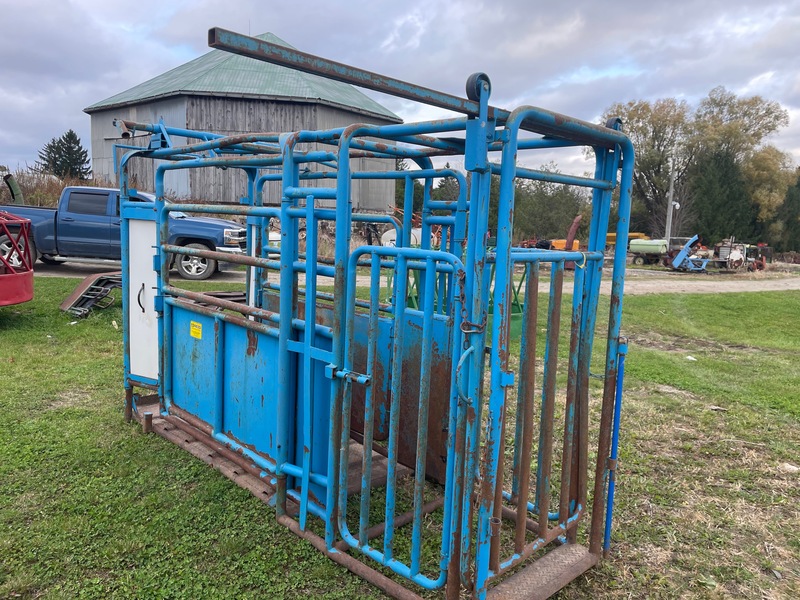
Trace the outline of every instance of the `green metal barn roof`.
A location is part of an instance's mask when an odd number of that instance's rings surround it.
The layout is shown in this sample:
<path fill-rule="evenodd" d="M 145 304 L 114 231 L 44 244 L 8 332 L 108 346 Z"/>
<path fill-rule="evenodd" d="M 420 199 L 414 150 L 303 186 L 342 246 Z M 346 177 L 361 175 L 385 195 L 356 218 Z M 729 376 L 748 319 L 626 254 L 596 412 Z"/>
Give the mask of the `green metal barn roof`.
<path fill-rule="evenodd" d="M 399 117 L 349 84 L 342 83 L 219 50 L 212 50 L 206 54 L 147 81 L 83 109 L 88 114 L 99 111 L 177 95 L 198 95 L 316 101 L 380 117 L 389 121 L 402 122 Z M 271 33 L 264 33 L 258 38 L 291 48 L 292 46 Z"/>

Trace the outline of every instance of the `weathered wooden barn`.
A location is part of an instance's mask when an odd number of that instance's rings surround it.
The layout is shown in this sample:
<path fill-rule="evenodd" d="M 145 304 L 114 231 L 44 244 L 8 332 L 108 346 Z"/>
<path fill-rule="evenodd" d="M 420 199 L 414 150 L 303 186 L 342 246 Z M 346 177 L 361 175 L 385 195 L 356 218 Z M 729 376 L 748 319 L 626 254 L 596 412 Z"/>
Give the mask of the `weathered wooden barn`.
<path fill-rule="evenodd" d="M 402 122 L 400 118 L 352 86 L 218 50 L 212 50 L 207 54 L 84 109 L 91 117 L 91 151 L 94 176 L 117 182 L 113 167 L 122 150 L 114 148 L 116 144 L 146 144 L 146 138 L 123 139 L 113 123 L 114 119 L 157 123 L 161 118 L 167 126 L 234 135 L 243 133 L 296 131 L 302 129 L 330 129 L 356 123 L 392 124 Z M 192 169 L 169 172 L 164 180 L 167 193 L 174 198 L 238 203 L 239 198 L 246 194 L 246 178 L 240 170 Z M 353 202 L 358 211 L 387 212 L 394 203 L 394 182 L 386 180 L 360 180 L 353 190 Z M 135 181 L 140 190 L 152 191 L 154 161 L 134 160 L 130 166 Z M 360 158 L 352 163 L 355 170 L 390 170 L 395 167 L 391 161 Z M 277 183 L 265 189 L 265 203 L 276 204 L 280 202 Z M 286 46 L 290 45 L 268 32 L 259 37 Z M 331 180 L 321 180 L 311 185 L 334 186 Z"/>

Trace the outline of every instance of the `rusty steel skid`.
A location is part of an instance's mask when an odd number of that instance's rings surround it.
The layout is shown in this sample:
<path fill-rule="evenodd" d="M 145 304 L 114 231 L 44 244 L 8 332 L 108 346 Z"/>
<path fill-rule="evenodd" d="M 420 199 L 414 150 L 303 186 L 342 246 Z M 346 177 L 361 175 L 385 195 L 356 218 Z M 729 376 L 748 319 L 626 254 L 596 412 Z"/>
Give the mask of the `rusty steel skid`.
<path fill-rule="evenodd" d="M 215 28 L 209 34 L 214 47 L 461 112 L 464 117 L 394 125 L 355 124 L 343 128 L 229 136 L 152 124 L 119 122 L 122 131 L 152 134 L 148 147 L 129 147 L 119 164 L 122 203 L 123 285 L 126 415 L 139 409 L 134 387 L 157 391 L 158 406 L 152 428 L 176 427 L 186 436 L 199 429 L 226 460 L 238 459 L 242 471 L 273 485 L 277 520 L 336 561 L 397 598 L 418 598 L 417 589 L 442 589 L 449 600 L 468 592 L 474 599 L 513 597 L 546 598 L 596 563 L 609 544 L 622 386 L 620 331 L 634 155 L 616 119 L 602 127 L 528 105 L 510 111 L 489 106 L 490 82 L 482 73 L 468 78 L 466 99 L 431 90 Z M 177 210 L 245 216 L 248 230 L 246 254 L 225 259 L 246 266 L 246 283 L 238 298 L 181 289 L 169 281 L 170 259 L 176 253 L 221 260 L 220 253 L 165 244 L 169 212 Z M 593 195 L 588 245 L 582 252 L 514 248 L 512 242 L 516 183 L 527 180 L 582 187 Z M 163 179 L 170 170 L 219 167 L 242 173 L 248 191 L 237 206 L 167 203 Z M 588 146 L 595 153 L 595 173 L 589 178 L 522 167 L 518 155 L 550 147 Z M 356 180 L 395 180 L 403 189 L 403 220 L 353 213 L 351 191 Z M 611 227 L 617 235 L 607 331 L 596 346 L 605 356 L 602 393 L 590 386 L 605 241 Z M 129 202 L 128 163 L 154 159 L 156 203 Z M 354 225 L 371 222 L 395 229 L 395 246 L 351 246 Z M 362 156 L 409 159 L 418 170 L 356 171 L 351 161 Z M 433 167 L 431 155 L 457 155 L 467 173 Z M 514 268 L 526 270 L 520 332 L 514 326 L 520 289 Z M 433 184 L 446 178 L 456 185 L 448 200 L 432 199 Z M 416 181 L 423 185 L 421 229 L 412 219 Z M 333 256 L 320 245 L 322 228 L 333 227 Z M 280 224 L 280 247 L 270 247 L 270 225 Z M 619 188 L 616 222 L 610 223 L 612 194 Z M 490 203 L 493 176 L 499 176 L 498 204 Z M 321 520 L 323 536 L 309 532 L 309 519 Z M 278 183 L 280 206 L 264 206 Z M 174 147 L 174 136 L 198 141 Z M 441 243 L 434 248 L 433 229 L 441 230 Z M 540 277 L 542 268 L 549 270 L 549 284 Z"/>

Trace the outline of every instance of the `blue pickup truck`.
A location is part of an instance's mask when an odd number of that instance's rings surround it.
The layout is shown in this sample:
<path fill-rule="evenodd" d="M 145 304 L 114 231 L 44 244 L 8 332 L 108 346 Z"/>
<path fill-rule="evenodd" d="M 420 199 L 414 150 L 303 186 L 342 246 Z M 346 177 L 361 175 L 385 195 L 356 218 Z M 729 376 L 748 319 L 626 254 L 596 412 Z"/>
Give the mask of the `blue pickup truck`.
<path fill-rule="evenodd" d="M 3 205 L 0 209 L 31 221 L 32 231 L 31 240 L 33 255 L 46 264 L 58 264 L 65 259 L 76 258 L 121 259 L 119 200 L 119 190 L 112 188 L 80 187 L 74 186 L 63 189 L 57 209 L 20 205 Z M 243 253 L 246 243 L 246 230 L 238 223 L 216 218 L 192 217 L 180 212 L 170 212 L 169 243 L 173 245 L 233 253 Z M 195 280 L 207 279 L 218 269 L 216 261 L 203 258 L 181 255 L 175 258 L 173 266 L 183 278 Z M 0 252 L 4 256 L 11 251 L 10 241 L 0 235 Z M 150 194 L 139 192 L 130 199 L 152 202 L 155 198 Z"/>

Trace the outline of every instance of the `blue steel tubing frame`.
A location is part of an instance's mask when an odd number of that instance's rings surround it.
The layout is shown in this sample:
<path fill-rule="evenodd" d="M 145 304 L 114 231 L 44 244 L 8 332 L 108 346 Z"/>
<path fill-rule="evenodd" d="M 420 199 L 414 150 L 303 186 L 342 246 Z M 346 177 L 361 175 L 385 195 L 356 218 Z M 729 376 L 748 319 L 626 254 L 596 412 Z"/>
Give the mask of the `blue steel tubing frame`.
<path fill-rule="evenodd" d="M 483 362 L 483 350 L 485 343 L 488 291 L 481 288 L 488 271 L 486 267 L 486 239 L 488 235 L 488 220 L 491 177 L 491 171 L 485 151 L 471 155 L 469 161 L 465 160 L 465 167 L 470 173 L 469 221 L 465 271 L 465 297 L 471 301 L 465 307 L 467 316 L 461 327 L 465 337 L 461 350 L 468 355 L 462 377 L 468 398 L 459 404 L 459 411 L 465 412 L 457 418 L 465 426 L 464 455 L 464 472 L 456 475 L 462 488 L 458 503 L 460 514 L 457 530 L 461 541 L 458 560 L 461 583 L 466 587 L 470 587 L 472 513 L 470 509 L 477 472 L 481 416 L 481 397 Z M 479 86 L 479 109 L 475 117 L 467 121 L 465 146 L 481 149 L 494 140 L 496 122 L 489 117 L 488 104 L 490 89 L 489 80 L 483 79 Z"/>
<path fill-rule="evenodd" d="M 162 224 L 166 223 L 166 213 L 173 208 L 163 201 L 163 193 L 160 192 L 163 190 L 163 170 L 175 168 L 189 168 L 195 166 L 209 166 L 212 164 L 218 164 L 225 163 L 229 164 L 234 163 L 234 160 L 226 159 L 194 159 L 196 160 L 182 162 L 174 165 L 164 165 L 159 181 L 157 181 L 157 188 L 159 195 L 162 199 L 160 204 L 159 213 Z M 235 159 L 236 166 L 250 165 L 257 161 L 251 159 L 245 159 Z M 459 177 L 459 173 L 442 171 L 441 173 L 429 173 L 432 175 L 449 175 Z M 169 403 L 170 394 L 169 383 L 164 388 L 167 398 L 167 407 Z M 256 160 L 261 164 L 270 164 L 262 158 Z M 165 151 L 157 151 L 166 157 L 169 153 L 169 149 Z M 169 382 L 170 376 L 167 371 L 164 379 Z M 252 176 L 250 176 L 250 182 L 249 186 L 252 193 Z M 169 332 L 162 331 L 162 340 Z M 164 237 L 166 232 L 160 231 L 160 237 Z M 166 271 L 162 262 L 162 273 Z M 174 302 L 168 302 L 166 306 L 171 306 Z M 459 203 L 463 205 L 464 201 L 460 199 Z M 192 209 L 191 205 L 183 208 Z M 235 445 L 234 441 L 225 439 Z M 201 206 L 197 206 L 198 210 L 202 210 Z M 286 161 L 284 161 L 283 165 L 287 165 Z M 219 430 L 219 424 L 215 429 Z M 184 132 L 175 132 L 179 134 Z M 149 152 L 151 155 L 154 151 Z M 295 318 L 290 321 L 294 322 Z M 167 357 L 165 355 L 165 363 Z M 188 164 L 191 162 L 195 164 Z M 161 294 L 163 296 L 163 290 Z"/>
<path fill-rule="evenodd" d="M 529 290 L 538 294 L 538 281 L 539 263 L 554 260 L 573 260 L 578 268 L 578 276 L 582 278 L 584 271 L 587 277 L 593 271 L 592 262 L 602 269 L 603 252 L 559 252 L 535 250 L 516 251 L 512 248 L 512 256 L 516 263 L 526 263 L 526 280 L 537 282 Z M 518 497 L 520 465 L 523 459 L 520 446 L 515 444 L 512 470 L 514 474 L 511 493 L 503 491 L 503 498 L 509 501 L 526 502 L 526 510 L 536 515 L 540 514 L 537 504 Z M 525 381 L 520 377 L 517 402 L 517 415 L 522 413 L 522 405 L 528 397 L 532 397 L 533 381 Z M 527 339 L 528 325 L 527 327 L 528 311 L 523 314 L 522 338 L 520 344 L 522 354 L 520 364 L 526 363 L 525 355 L 535 350 L 527 348 L 531 342 Z M 586 300 L 584 282 L 577 278 L 573 287 L 573 302 L 579 301 L 582 305 Z M 517 417 L 515 440 L 523 439 L 523 420 Z M 570 367 L 575 368 L 578 364 L 578 352 L 570 351 Z M 560 511 L 548 511 L 548 521 L 560 521 Z M 551 299 L 549 313 L 552 320 L 553 303 Z M 574 516 L 574 507 L 570 507 L 569 519 Z M 547 354 L 553 350 L 546 349 L 545 365 L 547 363 Z M 540 469 L 536 480 L 541 480 L 542 476 Z M 578 329 L 573 319 L 573 331 Z M 578 504 L 585 507 L 585 499 Z M 586 311 L 581 311 L 583 319 L 586 315 Z M 573 317 L 576 310 L 573 305 Z M 529 295 L 526 291 L 526 302 Z M 527 386 L 531 386 L 529 392 Z"/>
<path fill-rule="evenodd" d="M 130 338 L 129 327 L 123 326 L 123 363 L 124 385 L 126 396 L 130 396 L 131 407 L 132 411 L 136 411 L 136 397 L 133 393 L 133 386 L 139 384 L 146 385 L 157 389 L 158 380 L 151 380 L 140 377 L 135 377 L 131 374 L 130 353 Z M 130 301 L 127 291 L 127 279 L 129 271 L 129 242 L 130 234 L 129 221 L 122 217 L 120 230 L 121 242 L 121 265 L 124 280 L 122 298 L 122 307 L 123 315 L 127 315 L 130 308 Z M 124 210 L 135 206 L 129 199 L 129 180 L 127 166 L 128 162 L 136 156 L 141 154 L 142 150 L 138 149 L 127 152 L 120 158 L 119 165 L 114 164 L 120 175 L 120 215 L 122 216 Z"/>
<path fill-rule="evenodd" d="M 499 465 L 505 387 L 510 383 L 506 370 L 508 347 L 501 328 L 494 328 L 492 342 L 492 367 L 491 390 L 488 407 L 489 415 L 478 518 L 475 590 L 478 598 L 485 597 L 488 581 L 493 575 L 490 570 L 491 522 L 496 510 L 494 499 Z M 554 125 L 554 114 L 534 107 L 520 107 L 511 113 L 506 125 L 501 166 L 500 194 L 498 214 L 509 216 L 508 222 L 497 226 L 497 262 L 494 301 L 494 318 L 503 318 L 509 309 L 507 296 L 508 276 L 510 269 L 510 231 L 513 226 L 513 180 L 521 170 L 516 167 L 517 137 L 522 123 L 543 123 L 546 128 Z M 620 147 L 624 155 L 621 193 L 617 231 L 621 244 L 627 244 L 627 236 L 633 162 L 632 146 L 627 138 L 613 129 L 597 127 L 575 121 L 569 121 L 560 125 L 569 132 L 598 139 L 597 145 Z M 624 278 L 624 256 L 617 248 L 615 255 L 611 310 L 609 326 L 606 377 L 613 377 L 616 371 L 616 347 L 620 324 L 622 285 Z M 596 294 L 589 294 L 586 310 L 590 313 L 596 312 Z M 613 188 L 613 182 L 601 182 L 590 186 L 606 192 Z M 611 427 L 601 419 L 600 432 Z M 529 172 L 522 174 L 548 177 L 544 174 Z M 541 498 L 540 485 L 537 485 L 537 496 Z M 604 402 L 603 418 L 608 413 Z M 601 433 L 601 450 L 605 442 Z"/>
<path fill-rule="evenodd" d="M 296 204 L 295 199 L 284 194 L 281 199 L 281 224 L 280 285 L 282 289 L 279 301 L 279 312 L 281 316 L 279 327 L 281 342 L 278 355 L 278 399 L 276 409 L 276 438 L 277 442 L 276 463 L 276 512 L 278 517 L 286 514 L 287 476 L 284 467 L 289 461 L 290 429 L 290 406 L 294 406 L 291 396 L 294 391 L 294 377 L 295 367 L 292 353 L 288 347 L 288 342 L 294 339 L 291 324 L 295 317 L 296 279 L 294 269 L 294 261 L 298 252 L 296 224 L 288 215 L 288 210 Z M 294 160 L 294 146 L 298 136 L 285 134 L 280 137 L 283 163 L 282 168 L 282 189 L 297 186 L 299 178 L 297 165 Z"/>
<path fill-rule="evenodd" d="M 425 159 L 435 153 L 459 152 L 459 144 L 444 140 L 440 143 L 422 139 L 423 134 L 466 129 L 466 139 L 462 148 L 465 153 L 465 165 L 471 176 L 469 195 L 469 238 L 467 242 L 465 275 L 453 288 L 459 288 L 470 301 L 463 309 L 463 320 L 455 332 L 450 419 L 448 446 L 448 467 L 447 484 L 452 494 L 449 501 L 445 500 L 445 510 L 452 505 L 451 519 L 445 518 L 445 527 L 450 526 L 453 534 L 450 541 L 443 535 L 443 545 L 452 544 L 442 555 L 443 574 L 449 556 L 455 554 L 459 557 L 462 580 L 469 584 L 470 541 L 473 529 L 469 507 L 477 473 L 478 453 L 481 449 L 480 436 L 482 402 L 480 393 L 483 375 L 483 352 L 486 334 L 485 326 L 488 309 L 488 289 L 485 241 L 488 229 L 488 200 L 492 170 L 499 170 L 501 177 L 500 214 L 508 217 L 498 229 L 496 289 L 493 300 L 493 313 L 496 323 L 504 323 L 503 327 L 495 327 L 492 335 L 491 390 L 487 405 L 488 415 L 487 442 L 483 459 L 476 542 L 477 573 L 475 579 L 476 597 L 485 597 L 486 585 L 499 569 L 491 566 L 490 551 L 492 532 L 491 524 L 499 507 L 494 499 L 498 483 L 500 440 L 506 389 L 513 384 L 513 374 L 508 371 L 508 322 L 510 314 L 510 302 L 511 268 L 515 262 L 525 261 L 525 257 L 511 249 L 511 231 L 513 224 L 513 186 L 515 177 L 526 177 L 595 188 L 592 230 L 594 239 L 590 240 L 590 251 L 596 251 L 600 241 L 600 233 L 596 228 L 608 221 L 608 206 L 618 164 L 622 153 L 622 184 L 617 231 L 618 243 L 615 255 L 606 367 L 606 381 L 601 420 L 601 433 L 606 422 L 614 419 L 613 402 L 609 412 L 608 388 L 616 378 L 618 342 L 624 274 L 624 250 L 627 245 L 627 232 L 633 164 L 633 149 L 626 137 L 613 131 L 570 119 L 534 107 L 523 107 L 511 113 L 488 107 L 489 88 L 488 81 L 480 81 L 479 102 L 465 102 L 460 105 L 471 116 L 467 119 L 459 119 L 415 125 L 365 126 L 356 125 L 346 129 L 319 133 L 306 132 L 279 136 L 280 158 L 261 158 L 259 162 L 234 156 L 216 159 L 223 166 L 238 166 L 244 162 L 249 166 L 282 166 L 283 196 L 281 200 L 282 246 L 280 254 L 281 285 L 280 338 L 286 345 L 281 345 L 279 359 L 280 396 L 277 403 L 278 421 L 279 456 L 275 468 L 278 486 L 278 515 L 284 515 L 287 490 L 286 476 L 302 477 L 301 506 L 309 502 L 302 498 L 310 480 L 327 486 L 326 507 L 323 517 L 326 525 L 325 543 L 329 551 L 335 551 L 333 546 L 336 534 L 334 518 L 337 505 L 341 512 L 342 497 L 346 506 L 346 490 L 345 477 L 347 449 L 342 420 L 342 409 L 348 405 L 352 381 L 340 376 L 347 370 L 348 352 L 346 326 L 350 321 L 348 313 L 356 304 L 348 302 L 347 287 L 355 285 L 355 277 L 348 275 L 350 228 L 353 218 L 350 197 L 350 185 L 357 174 L 350 172 L 349 160 L 354 146 L 370 152 L 375 156 L 402 156 L 403 150 L 392 153 L 379 153 L 377 148 L 362 140 L 354 141 L 355 136 L 381 135 L 390 139 L 406 138 L 419 145 L 433 147 L 432 151 L 417 151 L 416 158 Z M 334 278 L 334 325 L 331 332 L 333 345 L 328 372 L 332 380 L 330 411 L 330 433 L 327 477 L 310 473 L 310 461 L 304 453 L 303 468 L 290 464 L 287 453 L 290 445 L 289 419 L 294 401 L 290 396 L 292 373 L 296 366 L 295 350 L 290 347 L 298 326 L 303 324 L 293 312 L 297 295 L 297 271 L 305 269 L 308 276 L 308 261 L 303 265 L 298 259 L 296 215 L 292 211 L 296 206 L 296 199 L 304 194 L 309 196 L 306 207 L 307 214 L 315 223 L 318 216 L 313 207 L 313 198 L 326 197 L 326 192 L 315 189 L 298 187 L 300 178 L 297 165 L 304 160 L 310 161 L 338 163 L 337 184 L 333 195 L 336 199 L 335 219 L 337 232 L 334 270 L 320 269 L 319 274 L 332 274 Z M 596 179 L 555 177 L 515 166 L 517 148 L 557 147 L 579 144 L 595 145 L 598 156 Z M 582 289 L 582 294 L 574 293 L 573 319 L 581 322 L 581 352 L 591 352 L 591 341 L 584 342 L 583 338 L 591 334 L 596 309 L 599 268 L 587 272 L 584 281 L 582 272 L 576 276 L 575 290 Z M 391 473 L 387 494 L 385 543 L 381 561 L 414 581 L 414 575 L 421 578 L 413 551 L 411 566 L 402 565 L 393 558 L 391 544 L 394 509 L 394 473 Z M 426 177 L 422 247 L 423 256 L 416 260 L 423 261 L 426 276 L 421 291 L 435 285 L 432 253 L 427 249 L 430 244 L 429 227 L 438 221 L 429 213 L 435 206 L 430 198 L 431 179 Z M 406 310 L 404 288 L 407 283 L 407 270 L 412 266 L 411 255 L 404 251 L 396 255 L 394 266 L 397 270 L 394 318 L 396 330 Z M 320 141 L 340 144 L 337 155 L 323 152 L 308 153 L 305 158 L 293 150 L 297 141 Z M 555 132 L 579 141 L 561 140 L 516 140 L 520 129 L 549 133 Z M 224 151 L 243 154 L 249 151 L 269 151 L 258 146 L 259 140 L 249 141 L 239 144 L 232 144 L 226 151 L 222 142 L 215 147 L 203 148 L 213 152 Z M 451 228 L 446 237 L 455 249 L 458 244 L 459 214 L 465 215 L 467 202 L 465 194 L 463 204 L 460 195 L 455 221 L 441 223 Z M 159 247 L 161 247 L 161 237 L 166 234 L 166 207 L 163 198 L 163 177 L 160 191 L 157 180 L 157 204 L 161 226 L 159 230 Z M 390 471 L 396 464 L 396 427 L 390 429 Z M 502 148 L 502 162 L 498 167 L 487 162 L 487 152 Z M 410 208 L 413 197 L 412 175 L 402 175 L 406 180 L 406 207 Z M 407 246 L 410 235 L 410 214 L 402 229 L 402 244 Z M 594 497 L 595 506 L 592 511 L 592 529 L 594 534 L 595 519 L 600 517 L 596 505 L 603 500 L 596 491 Z M 164 293 L 160 281 L 165 275 L 166 258 L 162 252 L 159 280 L 159 297 Z M 584 372 L 578 375 L 578 388 L 573 388 L 572 397 L 580 399 L 584 390 L 580 386 Z M 304 344 L 307 355 L 313 345 L 313 334 L 306 330 Z M 426 319 L 433 319 L 432 300 L 427 300 L 423 313 Z M 371 273 L 373 281 L 381 266 L 373 254 Z M 568 527 L 578 519 L 580 513 L 572 513 L 561 527 Z M 393 372 L 395 377 L 393 385 L 399 385 L 401 365 L 397 363 Z M 576 372 L 572 361 L 577 360 L 571 352 L 570 380 Z M 498 137 L 494 132 L 498 124 L 507 126 Z M 601 455 L 608 442 L 602 436 L 599 445 Z M 598 462 L 598 476 L 594 479 L 597 487 L 600 473 L 606 468 Z M 354 546 L 359 548 L 363 546 L 361 530 Z M 511 562 L 507 561 L 498 566 L 501 572 L 516 559 L 512 557 Z M 187 157 L 174 151 L 172 155 L 164 152 L 163 157 Z M 554 260 L 563 268 L 563 259 L 550 256 L 549 260 Z M 370 320 L 378 310 L 370 304 Z M 402 345 L 402 339 L 394 341 L 396 351 Z M 446 95 L 439 94 L 436 101 L 447 101 Z M 164 311 L 169 310 L 172 301 L 164 302 Z M 315 304 L 313 293 L 307 300 L 307 304 Z M 161 339 L 168 339 L 169 331 L 163 330 Z M 308 401 L 310 394 L 306 386 L 304 402 Z M 167 364 L 166 350 L 162 356 L 162 364 Z M 304 437 L 311 435 L 303 423 Z M 306 256 L 316 263 L 313 251 Z M 391 395 L 393 406 L 399 393 Z M 304 323 L 309 323 L 308 305 Z M 461 539 L 461 547 L 456 551 L 456 541 Z M 310 412 L 306 410 L 303 415 L 309 419 Z M 306 525 L 301 515 L 301 529 Z M 426 299 L 433 298 L 433 294 L 425 294 Z M 312 506 L 307 507 L 316 514 L 317 510 Z M 343 514 L 338 514 L 345 526 Z M 307 366 L 312 360 L 306 356 Z M 163 151 L 153 149 L 152 154 Z M 395 362 L 399 353 L 394 352 Z M 214 143 L 203 141 L 201 145 Z M 455 306 L 459 299 L 453 298 Z M 551 298 L 554 290 L 551 283 Z M 415 530 L 414 539 L 419 539 Z M 413 151 L 405 153 L 415 156 Z M 165 380 L 170 381 L 168 372 Z M 560 511 L 563 522 L 564 512 Z M 549 516 L 545 510 L 545 519 Z"/>
<path fill-rule="evenodd" d="M 579 421 L 582 435 L 588 435 L 589 387 L 591 355 L 592 355 L 597 310 L 592 309 L 585 312 L 581 323 L 579 352 L 581 357 L 578 376 Z M 608 228 L 612 196 L 612 190 L 594 189 L 593 194 L 593 208 L 588 250 L 602 253 L 605 247 L 605 233 Z M 618 151 L 596 146 L 596 176 L 605 180 L 610 180 L 614 178 L 619 169 L 620 156 Z M 595 306 L 598 301 L 603 265 L 602 261 L 590 268 L 587 273 L 587 282 L 584 302 L 588 305 Z M 582 444 L 577 461 L 581 469 L 588 469 L 588 446 Z M 583 506 L 587 505 L 588 491 L 582 478 L 577 492 L 578 500 Z M 622 123 L 615 119 L 606 125 L 614 130 L 618 130 Z"/>
<path fill-rule="evenodd" d="M 301 499 L 299 520 L 301 529 L 305 530 L 306 524 L 309 488 L 309 479 L 311 471 L 311 453 L 313 434 L 313 406 L 312 399 L 314 395 L 313 359 L 311 350 L 315 343 L 315 328 L 311 325 L 304 330 L 303 373 L 304 378 L 303 411 L 303 470 L 301 488 Z M 317 257 L 317 222 L 315 211 L 314 196 L 309 194 L 306 198 L 306 217 L 307 243 L 306 254 L 309 259 L 305 262 L 306 268 L 306 287 L 305 320 L 306 325 L 316 323 Z"/>
<path fill-rule="evenodd" d="M 628 238 L 633 176 L 635 157 L 633 146 L 629 139 L 621 134 L 616 134 L 622 139 L 617 142 L 615 153 L 619 152 L 621 164 L 620 193 L 616 231 L 617 237 L 617 244 L 614 255 L 612 285 L 607 340 L 605 377 L 600 424 L 600 438 L 598 442 L 598 457 L 607 456 L 609 451 L 617 370 L 618 347 L 620 335 Z M 593 554 L 600 555 L 602 539 L 601 541 L 604 508 L 603 487 L 607 466 L 602 460 L 598 460 L 596 467 L 589 549 Z"/>
<path fill-rule="evenodd" d="M 162 251 L 169 237 L 169 212 L 178 208 L 167 203 L 164 194 L 164 176 L 167 171 L 197 167 L 218 166 L 222 165 L 243 168 L 248 175 L 248 189 L 252 196 L 255 173 L 253 168 L 263 163 L 264 159 L 259 157 L 255 159 L 240 157 L 233 159 L 222 159 L 214 157 L 210 159 L 198 158 L 159 165 L 156 170 L 155 176 L 156 214 L 157 212 L 156 245 L 158 249 L 157 272 L 157 296 L 160 300 L 162 315 L 158 321 L 159 337 L 162 341 L 160 351 L 160 375 L 158 385 L 159 396 L 163 399 L 163 409 L 168 415 L 172 400 L 172 365 L 169 341 L 172 337 L 172 311 L 173 303 L 166 301 L 164 288 L 169 286 L 169 268 L 171 260 L 170 252 Z M 150 158 L 154 151 L 149 151 L 141 154 Z M 216 430 L 214 435 L 221 434 L 221 430 Z M 173 152 L 182 150 L 174 148 Z"/>
<path fill-rule="evenodd" d="M 339 169 L 337 173 L 337 194 L 336 221 L 337 225 L 334 292 L 335 299 L 334 314 L 333 364 L 329 369 L 334 370 L 343 363 L 344 331 L 341 325 L 346 313 L 345 299 L 346 284 L 345 267 L 349 250 L 350 230 L 352 213 L 350 201 L 350 184 L 352 176 L 349 162 L 351 145 L 357 136 L 382 136 L 386 134 L 412 134 L 430 131 L 431 124 L 418 124 L 394 126 L 380 126 L 356 124 L 345 129 L 339 140 Z M 335 473 L 336 466 L 332 461 L 339 447 L 338 432 L 342 431 L 341 416 L 344 383 L 334 377 L 332 382 L 331 417 L 331 445 L 329 449 L 329 476 Z M 411 219 L 411 207 L 413 200 L 413 186 L 409 175 L 406 179 L 404 220 L 402 246 L 408 246 L 410 241 Z M 393 512 L 393 503 L 387 499 L 387 521 L 385 539 L 387 543 L 386 553 L 391 557 L 390 541 L 392 536 L 389 512 Z M 392 498 L 394 493 L 392 480 L 396 466 L 392 459 L 390 450 L 388 489 L 387 498 Z M 398 313 L 397 297 L 405 298 L 407 281 L 403 281 L 401 290 L 395 289 L 395 318 L 404 313 L 405 307 Z M 331 549 L 334 541 L 334 533 L 329 521 L 326 525 L 326 543 Z M 332 506 L 336 491 L 332 485 L 328 489 L 327 506 Z M 399 382 L 400 365 L 393 371 L 393 381 Z M 447 127 L 457 127 L 463 121 L 455 120 L 449 123 Z M 426 183 L 426 195 L 430 197 L 430 183 Z M 393 400 L 399 397 L 399 389 L 393 395 Z M 390 425 L 390 448 L 392 445 L 392 429 Z M 396 332 L 395 347 L 398 340 Z M 401 271 L 406 266 L 401 264 Z M 337 235 L 341 232 L 347 235 Z M 428 167 L 432 165 L 422 163 Z"/>
<path fill-rule="evenodd" d="M 420 574 L 422 509 L 427 433 L 427 386 L 430 382 L 430 370 L 421 372 L 422 383 L 418 400 L 420 420 L 418 432 L 413 506 L 414 510 L 410 566 L 398 560 L 393 556 L 394 518 L 394 496 L 396 492 L 397 439 L 403 339 L 403 320 L 406 309 L 404 300 L 408 266 L 411 260 L 425 261 L 426 278 L 431 286 L 437 271 L 436 264 L 443 261 L 451 266 L 458 288 L 451 315 L 453 342 L 460 345 L 461 285 L 464 266 L 457 257 L 447 252 L 410 248 L 365 246 L 354 251 L 349 258 L 349 271 L 354 272 L 361 255 L 371 255 L 371 282 L 370 333 L 366 374 L 353 373 L 353 349 L 352 334 L 355 315 L 356 278 L 348 280 L 345 349 L 345 361 L 340 377 L 345 380 L 346 392 L 342 408 L 343 421 L 339 454 L 338 524 L 342 539 L 350 546 L 426 589 L 438 589 L 446 583 L 449 558 L 456 545 L 451 529 L 454 519 L 452 504 L 454 489 L 452 473 L 455 466 L 455 448 L 457 400 L 456 386 L 452 386 L 448 420 L 447 465 L 448 471 L 445 487 L 441 558 L 437 580 Z M 377 291 L 380 276 L 379 257 L 396 257 L 398 292 L 395 296 L 392 393 L 388 449 L 387 492 L 383 551 L 373 548 L 366 538 L 369 507 L 370 448 L 372 436 L 372 368 L 375 358 L 377 341 Z M 351 533 L 346 520 L 347 508 L 347 477 L 350 404 L 352 396 L 350 387 L 355 377 L 363 377 L 367 384 L 367 400 L 365 406 L 364 454 L 362 475 L 358 539 Z M 432 344 L 433 296 L 428 294 L 423 312 L 423 358 L 429 358 Z"/>

